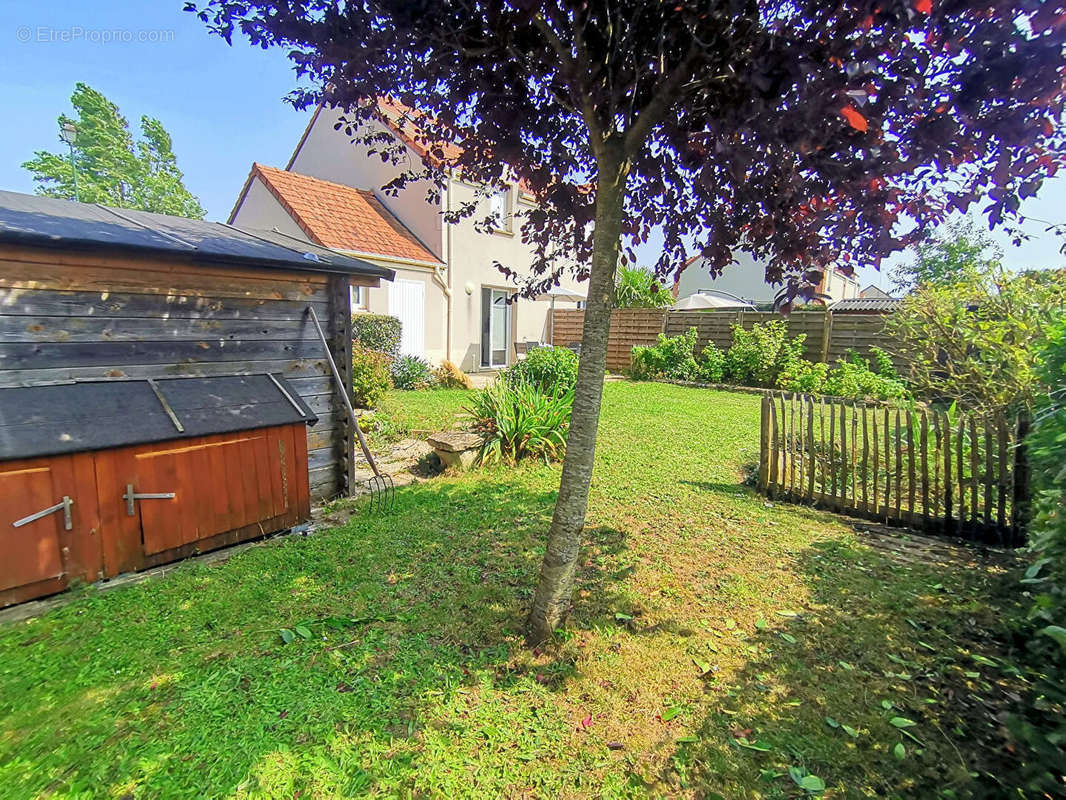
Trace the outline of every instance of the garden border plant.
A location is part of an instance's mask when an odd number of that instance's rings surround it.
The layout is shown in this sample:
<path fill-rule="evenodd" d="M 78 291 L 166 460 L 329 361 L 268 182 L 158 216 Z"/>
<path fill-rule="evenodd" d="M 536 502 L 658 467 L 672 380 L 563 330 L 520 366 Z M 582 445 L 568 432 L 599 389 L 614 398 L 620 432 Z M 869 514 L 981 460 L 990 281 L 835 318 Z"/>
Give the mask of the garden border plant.
<path fill-rule="evenodd" d="M 872 362 L 851 350 L 834 365 L 808 361 L 802 357 L 807 334 L 788 339 L 785 323 L 780 320 L 771 320 L 745 329 L 739 325 L 732 325 L 733 344 L 726 352 L 709 342 L 697 359 L 694 354 L 697 332 L 694 327 L 673 338 L 660 333 L 656 345 L 633 347 L 630 376 L 636 380 L 661 380 L 726 388 L 773 390 L 826 395 L 846 399 L 909 400 L 911 395 L 899 377 L 888 354 L 880 348 L 871 348 Z"/>

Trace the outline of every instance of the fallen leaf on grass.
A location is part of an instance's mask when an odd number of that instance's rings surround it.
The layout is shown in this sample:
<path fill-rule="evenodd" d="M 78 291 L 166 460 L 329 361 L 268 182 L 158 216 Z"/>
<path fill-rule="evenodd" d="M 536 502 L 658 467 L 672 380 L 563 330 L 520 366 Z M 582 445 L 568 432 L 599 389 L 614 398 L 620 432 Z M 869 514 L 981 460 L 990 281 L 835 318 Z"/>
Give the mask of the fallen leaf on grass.
<path fill-rule="evenodd" d="M 751 741 L 746 738 L 738 738 L 734 741 L 741 747 L 760 752 L 770 752 L 771 748 L 770 745 L 761 740 Z"/>
<path fill-rule="evenodd" d="M 680 706 L 672 706 L 661 713 L 660 718 L 664 723 L 668 722 L 676 717 L 681 713 L 682 709 Z"/>

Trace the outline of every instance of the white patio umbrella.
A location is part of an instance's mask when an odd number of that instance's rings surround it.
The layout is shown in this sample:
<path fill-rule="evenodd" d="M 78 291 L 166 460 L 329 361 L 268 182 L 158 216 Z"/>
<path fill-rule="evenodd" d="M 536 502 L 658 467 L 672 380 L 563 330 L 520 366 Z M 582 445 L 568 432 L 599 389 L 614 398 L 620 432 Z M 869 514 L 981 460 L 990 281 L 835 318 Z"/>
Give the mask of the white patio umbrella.
<path fill-rule="evenodd" d="M 674 310 L 698 310 L 721 309 L 755 309 L 754 305 L 740 298 L 724 293 L 717 292 L 713 294 L 707 293 L 696 293 L 684 298 L 674 305 Z"/>
<path fill-rule="evenodd" d="M 556 300 L 571 301 L 585 301 L 585 296 L 573 291 L 560 286 L 555 286 L 548 290 L 535 296 L 534 300 L 541 301 L 550 300 L 551 304 L 550 311 L 550 319 L 548 343 L 549 345 L 553 344 L 554 324 L 554 313 Z"/>

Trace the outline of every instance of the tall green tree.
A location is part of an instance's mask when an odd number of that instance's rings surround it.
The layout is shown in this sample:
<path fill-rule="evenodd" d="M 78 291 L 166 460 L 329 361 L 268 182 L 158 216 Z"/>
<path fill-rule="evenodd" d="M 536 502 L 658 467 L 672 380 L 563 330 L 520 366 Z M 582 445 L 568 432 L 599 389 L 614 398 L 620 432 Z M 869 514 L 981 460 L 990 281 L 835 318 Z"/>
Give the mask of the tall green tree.
<path fill-rule="evenodd" d="M 63 114 L 58 118 L 59 125 L 73 124 L 77 131 L 72 165 L 69 153 L 40 150 L 22 166 L 33 174 L 38 195 L 74 199 L 76 178 L 78 199 L 82 201 L 201 219 L 206 213 L 196 197 L 186 189 L 172 149 L 171 137 L 159 120 L 144 116 L 140 120 L 141 140 L 135 141 L 128 122 L 115 104 L 98 91 L 82 83 L 77 83 L 71 101 L 74 111 L 74 117 Z"/>
<path fill-rule="evenodd" d="M 970 218 L 964 218 L 947 224 L 913 246 L 914 256 L 911 261 L 895 269 L 892 275 L 896 291 L 907 292 L 924 285 L 947 286 L 973 280 L 995 271 L 1000 265 L 1002 252 L 989 235 Z"/>

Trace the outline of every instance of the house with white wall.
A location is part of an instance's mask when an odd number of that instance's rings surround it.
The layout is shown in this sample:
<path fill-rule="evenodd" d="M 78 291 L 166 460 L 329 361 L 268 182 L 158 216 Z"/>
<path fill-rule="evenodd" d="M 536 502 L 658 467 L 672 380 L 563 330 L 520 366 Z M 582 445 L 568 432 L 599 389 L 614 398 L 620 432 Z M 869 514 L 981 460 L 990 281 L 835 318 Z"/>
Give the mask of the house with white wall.
<path fill-rule="evenodd" d="M 690 260 L 675 287 L 675 295 L 681 299 L 700 292 L 715 291 L 724 292 L 761 307 L 771 305 L 782 286 L 769 285 L 765 279 L 765 265 L 747 253 L 739 252 L 735 255 L 737 263 L 727 267 L 720 276 L 712 278 L 704 258 L 697 256 Z M 841 300 L 859 297 L 861 289 L 858 280 L 834 269 L 830 269 L 825 272 L 817 290 L 827 306 Z"/>
<path fill-rule="evenodd" d="M 522 210 L 534 207 L 535 198 L 515 185 L 480 200 L 479 219 L 492 215 L 501 221 L 493 232 L 477 231 L 472 217 L 447 225 L 441 214 L 478 198 L 478 188 L 450 174 L 439 203 L 429 201 L 425 181 L 410 183 L 394 195 L 381 192 L 381 188 L 403 172 L 419 169 L 424 150 L 410 131 L 403 107 L 382 99 L 374 126 L 405 144 L 406 159 L 398 163 L 384 162 L 335 126 L 343 112 L 320 105 L 284 169 L 254 164 L 228 220 L 230 224 L 275 230 L 301 240 L 316 243 L 395 270 L 395 281 L 353 294 L 353 310 L 397 316 L 402 322 L 402 351 L 438 363 L 447 358 L 469 372 L 501 369 L 516 359 L 515 342 L 546 342 L 551 303 L 515 297 L 517 286 L 493 267 L 496 261 L 524 275 L 533 258 L 532 248 L 522 242 L 518 229 Z M 562 286 L 584 295 L 584 287 L 567 277 Z M 557 308 L 574 308 L 575 302 L 557 301 Z"/>

